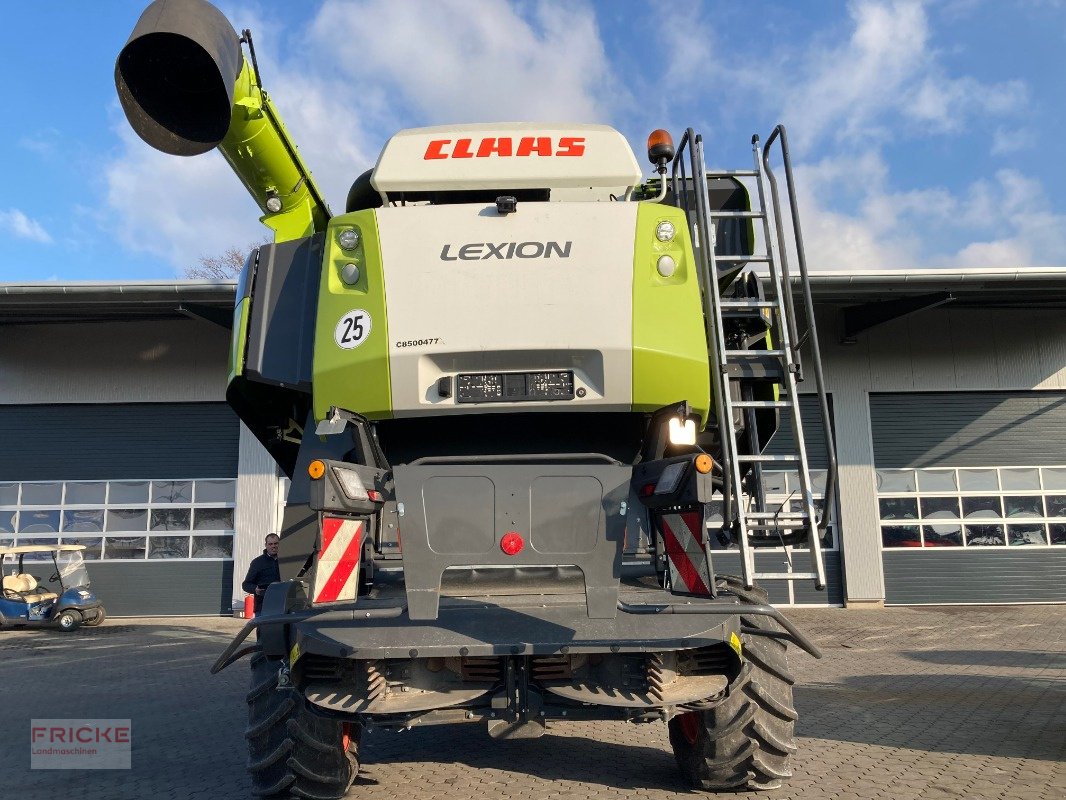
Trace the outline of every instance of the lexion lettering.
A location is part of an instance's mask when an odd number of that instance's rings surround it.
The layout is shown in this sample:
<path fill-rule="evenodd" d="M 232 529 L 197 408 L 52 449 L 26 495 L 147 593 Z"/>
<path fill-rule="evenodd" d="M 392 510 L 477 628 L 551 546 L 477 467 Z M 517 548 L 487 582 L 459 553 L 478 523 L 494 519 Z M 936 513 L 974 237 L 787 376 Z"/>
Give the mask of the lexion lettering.
<path fill-rule="evenodd" d="M 515 258 L 529 259 L 534 258 L 570 258 L 572 241 L 561 242 L 553 241 L 542 242 L 536 241 L 504 242 L 496 243 L 486 242 L 468 243 L 460 245 L 444 244 L 439 258 L 444 261 L 469 260 L 487 260 L 491 259 L 508 260 Z"/>

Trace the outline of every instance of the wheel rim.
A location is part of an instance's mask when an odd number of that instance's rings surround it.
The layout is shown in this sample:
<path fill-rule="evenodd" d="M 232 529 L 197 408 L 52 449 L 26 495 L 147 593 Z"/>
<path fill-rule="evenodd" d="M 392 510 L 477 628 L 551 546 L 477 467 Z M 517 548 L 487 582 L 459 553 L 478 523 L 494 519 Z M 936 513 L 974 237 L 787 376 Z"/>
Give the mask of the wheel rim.
<path fill-rule="evenodd" d="M 71 629 L 73 625 L 73 617 L 68 614 L 62 614 L 59 621 L 61 629 L 67 630 Z"/>
<path fill-rule="evenodd" d="M 679 730 L 689 744 L 695 744 L 698 737 L 701 721 L 697 712 L 688 712 L 677 717 Z"/>

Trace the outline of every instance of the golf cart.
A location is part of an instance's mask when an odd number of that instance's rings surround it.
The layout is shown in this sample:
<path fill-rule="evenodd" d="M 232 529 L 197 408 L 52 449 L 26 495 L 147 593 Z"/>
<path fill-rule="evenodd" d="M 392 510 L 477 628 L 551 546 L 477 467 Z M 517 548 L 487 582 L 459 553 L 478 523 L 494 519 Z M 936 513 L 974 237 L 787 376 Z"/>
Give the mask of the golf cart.
<path fill-rule="evenodd" d="M 73 631 L 80 625 L 95 626 L 101 624 L 105 618 L 105 608 L 89 588 L 89 579 L 81 552 L 86 546 L 43 544 L 0 547 L 0 570 L 3 574 L 0 601 L 0 626 L 57 627 L 64 631 Z M 53 570 L 48 582 L 58 582 L 61 590 L 59 594 L 49 589 L 48 584 L 26 571 L 36 569 L 42 571 Z"/>

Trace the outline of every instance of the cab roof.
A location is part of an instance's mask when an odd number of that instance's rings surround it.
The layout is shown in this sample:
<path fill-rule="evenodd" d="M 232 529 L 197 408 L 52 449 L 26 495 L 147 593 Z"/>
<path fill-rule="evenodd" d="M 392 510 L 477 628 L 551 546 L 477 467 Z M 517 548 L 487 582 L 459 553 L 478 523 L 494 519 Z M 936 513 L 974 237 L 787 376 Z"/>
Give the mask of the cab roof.
<path fill-rule="evenodd" d="M 640 183 L 641 172 L 633 152 L 625 138 L 613 128 L 603 125 L 517 122 L 442 126 L 402 130 L 389 139 L 379 157 L 371 178 L 371 184 L 377 192 L 392 193 L 489 189 L 573 189 L 608 188 L 622 191 Z"/>

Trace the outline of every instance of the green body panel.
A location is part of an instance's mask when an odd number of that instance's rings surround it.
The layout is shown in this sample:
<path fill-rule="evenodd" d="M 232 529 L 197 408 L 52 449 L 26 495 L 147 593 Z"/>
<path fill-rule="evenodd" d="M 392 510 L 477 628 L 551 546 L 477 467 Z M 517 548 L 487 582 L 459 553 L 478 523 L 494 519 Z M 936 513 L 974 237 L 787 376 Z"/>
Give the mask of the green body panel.
<path fill-rule="evenodd" d="M 633 410 L 652 411 L 686 399 L 706 426 L 711 406 L 708 353 L 698 278 L 684 214 L 681 209 L 650 203 L 641 203 L 638 208 L 634 254 L 633 305 Z M 662 254 L 673 257 L 678 267 L 672 276 L 665 278 L 657 272 L 657 260 Z M 656 225 L 665 220 L 672 221 L 676 231 L 673 240 L 660 243 L 655 234 Z"/>
<path fill-rule="evenodd" d="M 364 210 L 332 218 L 328 226 L 316 324 L 313 365 L 313 408 L 316 419 L 323 419 L 330 406 L 337 406 L 362 414 L 371 419 L 391 418 L 392 412 L 385 288 L 379 237 L 374 210 Z M 370 329 L 359 345 L 350 350 L 338 346 L 335 336 L 341 318 L 354 309 L 365 311 L 371 319 Z M 336 238 L 338 231 L 350 227 L 358 229 L 361 235 L 360 245 L 354 252 L 341 250 Z M 341 281 L 341 270 L 347 263 L 357 263 L 360 273 L 358 281 L 350 286 Z"/>
<path fill-rule="evenodd" d="M 227 386 L 243 373 L 245 347 L 247 339 L 250 308 L 250 297 L 245 297 L 239 301 L 234 310 L 234 319 L 231 340 L 230 356 Z"/>
<path fill-rule="evenodd" d="M 229 128 L 218 148 L 249 193 L 266 214 L 261 221 L 275 232 L 275 242 L 288 241 L 310 235 L 324 229 L 329 218 L 327 210 L 315 200 L 321 197 L 272 103 L 266 93 L 255 83 L 254 72 L 245 61 L 234 85 L 234 100 Z M 275 191 L 282 202 L 282 210 L 271 214 L 265 206 L 267 195 Z"/>

